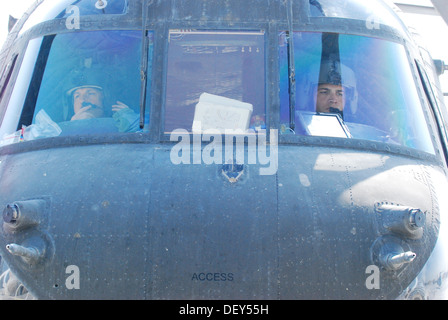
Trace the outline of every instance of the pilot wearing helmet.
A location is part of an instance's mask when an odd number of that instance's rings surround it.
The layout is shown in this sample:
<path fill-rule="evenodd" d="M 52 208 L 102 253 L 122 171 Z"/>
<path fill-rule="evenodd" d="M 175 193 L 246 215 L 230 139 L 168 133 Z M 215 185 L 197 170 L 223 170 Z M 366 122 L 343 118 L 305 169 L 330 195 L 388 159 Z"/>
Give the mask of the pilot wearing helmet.
<path fill-rule="evenodd" d="M 356 98 L 356 82 L 354 74 L 352 70 L 336 61 L 323 61 L 320 66 L 319 80 L 316 88 L 315 97 L 315 102 L 316 112 L 327 113 L 335 113 L 340 115 L 343 120 L 343 113 L 346 105 L 350 105 L 352 112 L 355 112 L 357 99 Z"/>
<path fill-rule="evenodd" d="M 99 86 L 93 85 L 84 85 L 82 86 L 74 87 L 67 92 L 71 97 L 73 105 L 73 110 L 74 114 L 71 118 L 72 121 L 77 120 L 93 118 L 98 118 L 105 117 L 107 113 L 105 109 L 104 100 L 103 88 Z M 123 103 L 117 100 L 116 104 L 112 105 L 111 108 L 112 112 L 117 112 L 125 109 L 129 109 L 129 107 Z"/>
<path fill-rule="evenodd" d="M 94 77 L 86 77 L 83 73 L 79 76 L 75 77 L 65 94 L 66 107 L 64 113 L 64 118 L 70 121 L 91 119 L 98 118 L 112 118 L 119 132 L 134 132 L 139 130 L 139 115 L 134 112 L 129 106 L 120 101 L 113 103 L 107 94 L 107 90 L 103 88 L 105 81 L 100 81 Z"/>
<path fill-rule="evenodd" d="M 342 113 L 345 105 L 344 87 L 340 85 L 329 84 L 325 83 L 326 84 L 319 84 L 316 95 L 316 112 L 329 112 Z"/>

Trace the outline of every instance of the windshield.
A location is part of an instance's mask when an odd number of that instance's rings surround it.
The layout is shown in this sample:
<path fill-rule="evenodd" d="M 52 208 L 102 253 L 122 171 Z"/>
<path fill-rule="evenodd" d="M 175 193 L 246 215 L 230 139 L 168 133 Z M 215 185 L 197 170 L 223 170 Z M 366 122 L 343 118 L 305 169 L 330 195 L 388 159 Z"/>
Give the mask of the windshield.
<path fill-rule="evenodd" d="M 23 64 L 34 68 L 25 72 L 31 75 L 19 122 L 13 116 L 9 117 L 5 116 L 2 126 L 3 135 L 2 144 L 16 143 L 18 138 L 26 141 L 41 138 L 56 136 L 113 132 L 134 132 L 140 130 L 140 96 L 141 84 L 140 71 L 142 31 L 92 31 L 90 32 L 79 32 L 47 36 L 42 39 L 38 53 L 30 56 L 30 62 Z M 149 32 L 149 57 L 152 58 L 152 34 Z M 151 76 L 151 63 L 149 63 L 148 80 Z M 149 107 L 145 121 L 149 121 Z M 8 128 L 9 132 L 4 132 Z"/>
<path fill-rule="evenodd" d="M 434 149 L 404 46 L 399 44 L 379 39 L 345 34 L 305 32 L 293 32 L 293 41 L 288 41 L 287 33 L 283 31 L 280 35 L 279 60 L 280 74 L 281 134 L 294 134 L 328 136 L 364 139 L 402 145 L 434 154 Z M 295 86 L 291 92 L 295 92 L 295 102 L 290 110 L 290 71 L 293 67 L 295 71 Z M 294 50 L 288 50 L 288 46 L 293 42 Z M 290 112 L 294 112 L 294 119 L 290 119 Z"/>
<path fill-rule="evenodd" d="M 177 129 L 182 129 L 187 131 L 213 129 L 238 129 L 245 130 L 249 128 L 258 129 L 265 128 L 265 84 L 264 31 L 244 32 L 221 31 L 179 30 L 170 30 L 169 42 L 165 118 L 165 133 L 169 133 Z"/>

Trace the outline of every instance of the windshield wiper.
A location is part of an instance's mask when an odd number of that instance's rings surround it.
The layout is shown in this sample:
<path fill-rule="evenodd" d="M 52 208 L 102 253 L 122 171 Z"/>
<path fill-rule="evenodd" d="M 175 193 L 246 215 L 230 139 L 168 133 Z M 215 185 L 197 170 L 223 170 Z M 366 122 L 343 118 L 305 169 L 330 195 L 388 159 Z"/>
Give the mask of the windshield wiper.
<path fill-rule="evenodd" d="M 290 121 L 289 126 L 291 130 L 295 131 L 295 115 L 296 93 L 295 65 L 294 54 L 293 26 L 293 23 L 292 0 L 289 0 L 287 6 L 287 15 L 288 29 L 286 33 L 287 37 L 288 59 L 288 67 L 289 89 L 289 119 Z"/>
<path fill-rule="evenodd" d="M 142 3 L 142 52 L 140 70 L 141 81 L 140 104 L 140 129 L 144 129 L 145 117 L 146 94 L 147 82 L 147 74 L 148 60 L 149 44 L 148 31 L 146 30 L 146 26 L 148 13 L 148 9 L 147 0 L 143 0 Z"/>

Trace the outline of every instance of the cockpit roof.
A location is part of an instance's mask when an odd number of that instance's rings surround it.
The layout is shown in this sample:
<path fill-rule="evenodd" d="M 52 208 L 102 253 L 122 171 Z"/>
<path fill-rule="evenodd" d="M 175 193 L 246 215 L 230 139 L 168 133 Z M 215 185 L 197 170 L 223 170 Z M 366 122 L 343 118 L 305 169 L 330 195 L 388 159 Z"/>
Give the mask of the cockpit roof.
<path fill-rule="evenodd" d="M 113 1 L 83 0 L 38 0 L 28 11 L 17 26 L 20 30 L 15 31 L 20 36 L 42 23 L 42 28 L 38 28 L 40 33 L 52 31 L 58 34 L 58 30 L 66 31 L 65 21 L 73 15 L 79 15 L 83 22 L 81 29 L 93 29 L 114 27 L 141 28 L 142 22 L 142 3 L 146 2 L 149 8 L 147 20 L 147 24 L 163 21 L 181 22 L 187 27 L 197 27 L 198 23 L 206 28 L 205 22 L 209 22 L 217 27 L 237 26 L 241 23 L 265 23 L 269 21 L 287 22 L 286 7 L 283 1 L 255 0 L 210 0 L 206 1 L 186 0 L 163 1 L 157 0 L 117 0 Z M 336 32 L 345 33 L 374 33 L 377 37 L 388 36 L 392 33 L 394 38 L 409 38 L 408 31 L 393 8 L 393 3 L 387 0 L 373 1 L 349 0 L 293 0 L 293 16 L 294 25 L 317 29 L 332 29 Z M 99 2 L 107 5 L 105 7 L 99 6 Z M 251 8 L 249 13 L 246 8 Z"/>

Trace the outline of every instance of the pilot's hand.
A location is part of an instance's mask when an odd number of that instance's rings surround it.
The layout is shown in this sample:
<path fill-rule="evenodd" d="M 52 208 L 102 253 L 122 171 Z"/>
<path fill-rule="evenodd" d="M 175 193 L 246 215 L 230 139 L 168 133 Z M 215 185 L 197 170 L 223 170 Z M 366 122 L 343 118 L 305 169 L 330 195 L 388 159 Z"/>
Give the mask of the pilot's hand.
<path fill-rule="evenodd" d="M 112 111 L 115 112 L 125 109 L 130 109 L 128 108 L 130 107 L 125 104 L 119 101 L 117 101 L 115 105 L 112 105 Z"/>
<path fill-rule="evenodd" d="M 80 108 L 79 111 L 70 119 L 73 120 L 78 120 L 94 118 L 95 117 L 90 111 L 92 107 L 91 105 Z"/>

